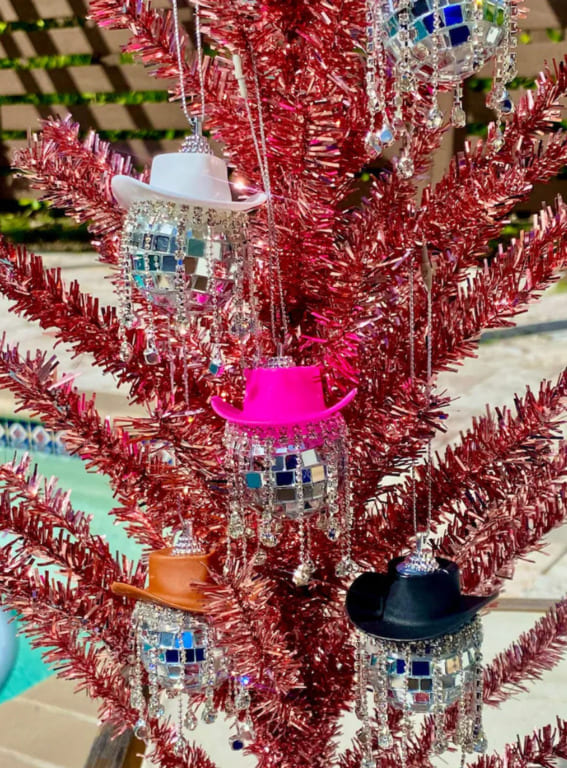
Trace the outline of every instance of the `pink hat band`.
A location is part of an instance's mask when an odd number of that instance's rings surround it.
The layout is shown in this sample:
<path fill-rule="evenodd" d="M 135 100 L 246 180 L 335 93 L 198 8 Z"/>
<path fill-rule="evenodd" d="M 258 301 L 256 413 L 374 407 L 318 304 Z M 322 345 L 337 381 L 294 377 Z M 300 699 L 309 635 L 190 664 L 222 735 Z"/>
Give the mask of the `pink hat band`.
<path fill-rule="evenodd" d="M 236 408 L 218 397 L 213 397 L 210 404 L 218 415 L 232 423 L 252 425 L 282 425 L 320 421 L 332 415 L 348 404 L 357 393 L 354 389 L 337 403 L 329 408 L 325 405 L 320 366 L 297 366 L 286 368 L 259 368 L 245 371 L 246 385 L 246 393 L 242 409 Z"/>

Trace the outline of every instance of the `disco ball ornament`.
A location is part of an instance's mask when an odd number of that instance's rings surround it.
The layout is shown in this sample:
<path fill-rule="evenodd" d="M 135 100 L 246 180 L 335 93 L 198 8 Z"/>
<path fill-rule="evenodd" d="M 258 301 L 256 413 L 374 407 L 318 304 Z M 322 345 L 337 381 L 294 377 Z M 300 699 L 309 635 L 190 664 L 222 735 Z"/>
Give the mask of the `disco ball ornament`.
<path fill-rule="evenodd" d="M 197 312 L 212 312 L 214 301 L 221 308 L 230 296 L 233 287 L 238 255 L 246 245 L 246 215 L 220 212 L 162 201 L 141 201 L 131 206 L 123 232 L 129 277 L 135 286 L 153 303 L 173 315 L 181 308 L 187 315 Z"/>
<path fill-rule="evenodd" d="M 504 37 L 509 0 L 439 0 L 439 28 L 437 50 L 434 50 L 435 0 L 414 0 L 409 5 L 409 28 L 411 57 L 410 62 L 412 71 L 421 79 L 429 81 L 434 73 L 434 56 L 438 59 L 436 71 L 439 83 L 454 86 L 473 74 L 485 63 L 496 56 Z M 396 60 L 402 59 L 404 47 L 403 41 L 404 25 L 400 19 L 402 3 L 397 0 L 383 0 L 384 43 L 386 51 Z"/>
<path fill-rule="evenodd" d="M 158 155 L 153 159 L 149 183 L 121 174 L 112 179 L 112 189 L 118 201 L 127 211 L 120 245 L 119 317 L 125 341 L 125 331 L 136 323 L 145 326 L 147 343 L 146 362 L 153 364 L 159 362 L 160 352 L 156 329 L 157 315 L 165 312 L 180 331 L 184 331 L 191 316 L 212 315 L 211 340 L 214 348 L 213 359 L 218 360 L 220 313 L 230 297 L 241 300 L 243 276 L 246 270 L 251 270 L 251 251 L 248 247 L 248 213 L 266 200 L 265 194 L 258 193 L 242 201 L 233 201 L 224 160 L 214 156 L 206 139 L 197 133 L 185 140 L 180 152 Z M 136 289 L 147 301 L 145 306 L 136 302 Z M 215 365 L 214 374 L 220 373 L 222 365 Z M 124 345 L 123 356 L 128 357 L 128 349 Z"/>
<path fill-rule="evenodd" d="M 200 587 L 211 583 L 210 570 L 212 555 L 198 551 L 193 539 L 185 531 L 174 548 L 151 552 L 149 556 L 148 585 L 145 589 L 122 583 L 114 583 L 111 590 L 117 595 L 137 600 L 132 616 L 132 631 L 135 661 L 131 673 L 131 703 L 139 716 L 135 728 L 136 735 L 144 741 L 148 738 L 147 719 L 164 716 L 165 712 L 160 696 L 165 693 L 170 697 L 199 694 L 203 696 L 202 719 L 206 724 L 216 721 L 216 711 L 213 700 L 214 689 L 227 675 L 223 650 L 219 647 L 212 629 L 206 619 L 207 602 Z M 178 743 L 180 747 L 184 744 L 184 729 L 192 730 L 196 724 L 190 698 L 186 707 L 182 698 L 176 711 L 179 721 L 176 725 Z M 147 703 L 143 688 L 143 669 L 147 674 L 149 696 Z"/>
<path fill-rule="evenodd" d="M 350 528 L 352 524 L 348 467 L 348 442 L 345 422 L 339 411 L 356 396 L 354 390 L 330 407 L 325 406 L 320 368 L 316 366 L 300 367 L 287 358 L 275 358 L 265 367 L 246 371 L 246 393 L 242 409 L 238 409 L 217 397 L 212 399 L 212 407 L 227 423 L 225 435 L 228 462 L 232 476 L 232 494 L 228 532 L 231 539 L 240 539 L 245 535 L 249 510 L 255 515 L 260 547 L 271 548 L 278 544 L 282 517 L 295 521 L 299 524 L 300 548 L 300 562 L 293 579 L 298 587 L 308 583 L 315 568 L 306 545 L 305 527 L 316 512 L 320 515 L 319 527 L 323 526 L 329 539 L 333 541 L 344 538 L 346 549 L 343 557 L 350 558 Z M 258 563 L 265 559 L 261 553 Z"/>
<path fill-rule="evenodd" d="M 346 605 L 348 614 L 358 631 L 359 715 L 363 722 L 363 731 L 372 739 L 367 698 L 368 688 L 373 692 L 377 715 L 377 742 L 382 749 L 390 749 L 394 742 L 388 723 L 389 706 L 402 711 L 402 730 L 407 736 L 411 731 L 411 717 L 415 714 L 432 714 L 435 728 L 434 749 L 439 754 L 447 748 L 445 715 L 448 707 L 458 702 L 457 724 L 452 741 L 466 753 L 486 751 L 486 740 L 482 724 L 483 675 L 482 662 L 482 628 L 478 612 L 496 596 L 463 596 L 460 590 L 459 571 L 455 563 L 439 558 L 426 557 L 421 550 L 406 558 L 398 558 L 390 562 L 387 573 L 366 573 L 357 578 L 348 591 Z M 401 739 L 401 761 L 405 765 L 407 741 Z"/>

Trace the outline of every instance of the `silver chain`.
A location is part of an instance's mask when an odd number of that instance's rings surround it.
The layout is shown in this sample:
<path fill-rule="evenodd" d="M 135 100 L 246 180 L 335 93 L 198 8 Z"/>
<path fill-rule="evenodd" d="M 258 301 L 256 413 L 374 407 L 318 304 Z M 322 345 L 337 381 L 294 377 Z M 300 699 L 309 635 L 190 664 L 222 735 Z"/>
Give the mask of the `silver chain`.
<path fill-rule="evenodd" d="M 252 66 L 258 114 L 258 124 L 259 142 L 251 109 L 246 82 L 242 70 L 241 59 L 239 55 L 235 55 L 233 59 L 236 77 L 244 103 L 262 180 L 267 198 L 268 240 L 270 253 L 269 262 L 270 315 L 272 339 L 277 351 L 279 347 L 277 328 L 276 307 L 279 303 L 281 341 L 285 341 L 288 331 L 287 316 L 281 274 L 276 223 L 273 201 L 265 128 L 260 86 L 257 65 L 253 51 L 249 51 Z M 276 291 L 278 297 L 276 302 Z"/>
<path fill-rule="evenodd" d="M 415 295 L 414 280 L 413 255 L 410 251 L 409 274 L 409 353 L 410 373 L 411 385 L 413 389 L 415 382 Z M 418 526 L 417 519 L 416 478 L 416 459 L 412 453 L 411 466 L 412 509 L 414 533 L 417 537 Z"/>
<path fill-rule="evenodd" d="M 179 82 L 182 106 L 183 111 L 188 122 L 195 129 L 195 119 L 190 115 L 187 104 L 187 100 L 184 77 L 184 65 L 181 48 L 181 39 L 179 15 L 178 0 L 172 0 L 172 5 L 174 25 L 177 61 L 179 74 Z M 201 110 L 201 126 L 205 121 L 205 114 L 206 104 L 204 80 L 203 65 L 203 59 L 200 22 L 200 9 L 199 0 L 195 1 L 195 24 L 196 32 L 197 64 L 200 88 Z"/>
<path fill-rule="evenodd" d="M 427 382 L 426 389 L 428 406 L 432 401 L 432 329 L 433 325 L 432 290 L 431 279 L 424 279 L 427 302 L 426 351 L 427 356 L 426 371 Z M 411 260 L 409 267 L 409 354 L 410 379 L 413 386 L 415 380 L 415 294 L 413 260 Z M 431 530 L 432 508 L 432 437 L 428 439 L 427 448 L 426 474 L 427 496 L 427 513 L 426 538 L 429 538 Z M 416 484 L 416 462 L 413 456 L 411 462 L 411 471 L 412 507 L 414 533 L 417 538 L 418 532 Z M 431 269 L 427 247 L 424 243 L 424 265 L 426 269 Z"/>
<path fill-rule="evenodd" d="M 432 400 L 432 334 L 433 330 L 432 303 L 432 282 L 431 279 L 426 286 L 427 302 L 427 397 L 428 405 L 431 406 Z M 428 539 L 431 531 L 432 505 L 432 437 L 430 437 L 427 446 L 427 472 L 426 476 L 427 488 L 427 522 L 426 535 Z M 429 268 L 433 269 L 429 257 L 427 245 L 424 245 L 424 256 L 429 262 Z"/>

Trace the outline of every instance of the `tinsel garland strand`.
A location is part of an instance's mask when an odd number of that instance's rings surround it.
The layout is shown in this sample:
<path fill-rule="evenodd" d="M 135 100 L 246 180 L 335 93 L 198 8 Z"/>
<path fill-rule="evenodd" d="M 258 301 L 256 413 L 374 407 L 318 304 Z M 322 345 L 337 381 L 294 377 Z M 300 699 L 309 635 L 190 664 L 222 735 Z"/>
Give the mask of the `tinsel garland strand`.
<path fill-rule="evenodd" d="M 528 684 L 541 679 L 543 673 L 552 669 L 563 659 L 567 646 L 567 599 L 563 599 L 550 609 L 529 631 L 522 634 L 504 651 L 497 656 L 484 671 L 484 702 L 491 706 L 498 706 L 514 694 L 528 690 Z"/>
<path fill-rule="evenodd" d="M 555 385 L 544 381 L 537 396 L 528 389 L 523 398 L 515 397 L 515 414 L 509 407 L 497 408 L 473 419 L 472 426 L 463 434 L 458 442 L 447 447 L 442 457 L 438 456 L 431 469 L 432 479 L 433 524 L 442 521 L 451 522 L 444 538 L 438 545 L 446 553 L 449 548 L 454 552 L 464 552 L 463 541 L 468 531 L 480 527 L 489 504 L 499 499 L 503 501 L 512 496 L 517 485 L 530 485 L 541 467 L 546 467 L 554 453 L 551 445 L 557 441 L 567 394 L 567 374 L 563 372 Z M 381 537 L 389 538 L 389 531 L 396 520 L 404 520 L 410 525 L 412 488 L 407 480 L 403 485 L 384 489 L 382 505 L 385 516 Z M 416 495 L 418 509 L 425 508 L 428 493 L 427 466 L 421 464 L 418 468 Z"/>
<path fill-rule="evenodd" d="M 504 756 L 494 755 L 481 756 L 473 762 L 467 764 L 467 768 L 530 768 L 534 766 L 542 766 L 546 768 L 554 768 L 557 762 L 557 758 L 567 758 L 567 721 L 557 718 L 557 726 L 548 725 L 517 741 L 516 743 L 507 745 L 504 751 Z"/>
<path fill-rule="evenodd" d="M 457 298 L 440 297 L 434 306 L 433 325 L 435 329 L 433 363 L 436 370 L 448 369 L 466 355 L 471 355 L 477 346 L 479 335 L 484 328 L 508 326 L 511 317 L 524 310 L 530 300 L 537 296 L 556 278 L 558 270 L 567 265 L 567 208 L 559 199 L 556 210 L 544 211 L 535 221 L 532 235 L 522 237 L 488 267 L 474 277 L 466 288 L 460 289 Z M 402 355 L 388 356 L 388 349 L 406 347 L 407 341 L 403 338 L 392 348 L 392 338 L 383 337 L 381 358 L 385 363 L 361 384 L 357 410 L 347 414 L 354 449 L 380 441 L 390 449 L 367 454 L 363 463 L 354 462 L 355 487 L 359 498 L 366 500 L 377 492 L 378 484 L 384 475 L 390 475 L 400 471 L 400 449 L 407 435 L 403 430 L 417 410 L 408 381 L 408 358 Z M 416 343 L 416 368 L 425 370 L 423 322 Z M 382 408 L 375 405 L 396 380 L 405 382 L 403 386 L 398 385 L 395 396 L 388 396 Z M 423 289 L 416 294 L 416 316 L 423 315 L 424 295 Z M 403 502 L 409 520 L 411 488 L 406 484 Z M 393 521 L 399 514 L 398 506 L 391 515 L 386 509 L 387 520 Z M 431 421 L 424 424 L 429 430 L 437 428 Z M 361 540 L 361 554 L 368 542 Z M 399 413 L 401 418 L 393 421 L 392 416 Z"/>
<path fill-rule="evenodd" d="M 117 174 L 126 174 L 146 181 L 146 174 L 135 173 L 131 158 L 112 150 L 108 142 L 102 141 L 92 130 L 83 141 L 79 137 L 80 126 L 69 117 L 57 120 L 52 118 L 43 121 L 41 132 L 32 134 L 27 148 L 17 151 L 14 156 L 13 164 L 28 181 L 30 187 L 39 191 L 41 199 L 56 207 L 64 210 L 79 223 L 88 225 L 89 232 L 98 240 L 94 242 L 102 252 L 104 262 L 116 263 L 117 249 L 116 235 L 122 226 L 123 214 L 114 202 L 110 186 L 111 178 Z"/>
<path fill-rule="evenodd" d="M 563 63 L 552 72 L 549 68 L 540 78 L 536 99 L 530 92 L 522 98 L 512 127 L 506 128 L 504 148 L 495 156 L 481 143 L 455 158 L 448 172 L 432 193 L 426 191 L 420 211 L 412 200 L 399 197 L 400 183 L 397 177 L 384 172 L 376 182 L 369 202 L 351 218 L 348 237 L 349 248 L 360 253 L 374 253 L 369 273 L 361 282 L 360 304 L 370 309 L 361 313 L 355 301 L 343 318 L 337 313 L 336 322 L 342 324 L 346 336 L 358 329 L 351 323 L 344 324 L 344 318 L 353 318 L 356 323 L 367 323 L 377 302 L 379 307 L 391 296 L 390 305 L 382 310 L 380 317 L 390 319 L 395 328 L 399 323 L 398 314 L 406 304 L 395 301 L 396 292 L 390 293 L 387 287 L 400 282 L 400 266 L 404 266 L 404 254 L 420 252 L 423 241 L 451 257 L 446 262 L 447 275 L 436 275 L 435 286 L 439 294 L 452 294 L 465 275 L 466 267 L 485 254 L 489 241 L 497 236 L 509 213 L 519 200 L 526 197 L 535 183 L 547 180 L 565 164 L 567 157 L 567 144 L 561 131 L 542 144 L 541 132 L 549 130 L 550 120 L 557 110 L 556 106 L 567 90 L 567 71 Z M 521 156 L 518 149 L 521 135 Z"/>
<path fill-rule="evenodd" d="M 544 140 L 540 137 L 560 121 L 561 103 L 567 92 L 567 66 L 564 60 L 552 68 L 548 66 L 537 81 L 537 92 L 528 91 L 522 97 L 511 120 L 507 125 L 504 134 L 504 145 L 499 152 L 491 151 L 486 143 L 478 142 L 474 149 L 467 145 L 464 152 L 454 157 L 446 174 L 431 192 L 425 194 L 418 220 L 418 229 L 423 232 L 423 238 L 438 250 L 451 252 L 453 256 L 452 264 L 456 280 L 462 280 L 468 267 L 484 254 L 488 242 L 497 236 L 507 217 L 517 203 L 527 198 L 534 184 L 548 181 L 560 171 L 567 159 L 567 139 L 561 131 Z"/>
<path fill-rule="evenodd" d="M 518 489 L 515 498 L 500 505 L 495 504 L 486 521 L 475 534 L 464 540 L 463 544 L 467 550 L 456 555 L 449 550 L 447 554 L 457 561 L 461 569 L 463 588 L 475 593 L 489 592 L 493 586 L 499 587 L 499 577 L 512 577 L 514 561 L 528 555 L 539 548 L 544 536 L 567 521 L 566 484 L 557 485 L 557 477 L 550 471 L 548 480 L 552 488 L 542 480 L 540 484 Z M 558 474 L 565 475 L 565 454 L 559 466 Z"/>
<path fill-rule="evenodd" d="M 82 512 L 74 510 L 70 503 L 70 492 L 64 492 L 58 488 L 53 478 L 48 481 L 38 474 L 37 467 L 31 468 L 31 460 L 27 455 L 0 466 L 0 515 L 3 529 L 19 536 L 18 545 L 31 554 L 41 553 L 43 562 L 52 558 L 54 563 L 80 580 L 83 588 L 95 591 L 99 597 L 108 589 L 113 581 L 131 580 L 140 581 L 140 576 L 136 577 L 131 564 L 124 557 L 121 565 L 115 560 L 105 539 L 90 532 L 90 518 Z"/>
<path fill-rule="evenodd" d="M 41 570 L 24 544 L 28 542 L 15 539 L 0 549 L 0 589 L 6 605 L 18 612 L 21 620 L 20 631 L 33 638 L 32 645 L 48 649 L 57 644 L 52 641 L 51 621 L 57 621 L 55 629 L 63 634 L 83 633 L 82 643 L 89 641 L 104 644 L 106 651 L 122 664 L 126 662 L 129 654 L 128 645 L 131 609 L 125 610 L 116 598 L 108 597 L 108 590 L 92 590 L 73 577 L 69 569 L 54 573 Z M 96 578 L 97 571 L 102 577 L 106 572 L 95 562 L 92 569 L 92 579 Z M 29 536 L 29 529 L 24 535 Z"/>
<path fill-rule="evenodd" d="M 131 535 L 145 545 L 156 548 L 165 545 L 162 531 L 168 526 L 179 522 L 179 505 L 185 499 L 191 502 L 190 507 L 182 512 L 196 517 L 196 533 L 205 537 L 213 535 L 219 524 L 219 514 L 213 503 L 212 492 L 196 472 L 188 473 L 181 460 L 178 467 L 172 467 L 159 456 L 164 442 L 158 441 L 156 448 L 150 441 L 151 435 L 134 436 L 102 419 L 96 410 L 93 400 L 88 400 L 69 384 L 59 384 L 56 375 L 56 362 L 43 353 L 22 360 L 16 348 L 0 347 L 0 383 L 15 394 L 18 401 L 32 413 L 40 417 L 46 426 L 56 431 L 65 430 L 67 449 L 83 458 L 87 467 L 107 474 L 117 497 L 123 505 L 111 510 L 126 526 Z M 192 453 L 186 451 L 182 458 L 189 462 Z"/>

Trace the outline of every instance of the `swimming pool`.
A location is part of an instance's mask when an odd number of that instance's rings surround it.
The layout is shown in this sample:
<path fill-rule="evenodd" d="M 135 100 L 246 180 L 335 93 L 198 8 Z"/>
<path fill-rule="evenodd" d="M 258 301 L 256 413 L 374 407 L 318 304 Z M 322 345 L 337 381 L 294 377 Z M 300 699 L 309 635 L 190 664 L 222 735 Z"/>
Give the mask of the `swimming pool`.
<path fill-rule="evenodd" d="M 75 509 L 79 509 L 93 515 L 92 528 L 93 532 L 105 536 L 113 552 L 117 550 L 134 560 L 138 559 L 140 552 L 139 546 L 129 539 L 122 528 L 114 524 L 114 518 L 107 513 L 115 504 L 106 478 L 100 475 L 86 472 L 81 461 L 77 458 L 40 452 L 30 451 L 33 461 L 37 463 L 40 474 L 48 478 L 53 476 L 57 477 L 61 488 L 71 490 L 71 502 Z M 40 651 L 32 649 L 25 637 L 19 636 L 17 642 L 17 650 L 16 663 L 0 691 L 0 703 L 15 697 L 53 673 L 42 660 Z M 14 448 L 4 445 L 0 449 L 0 463 L 11 461 L 14 455 Z M 2 536 L 0 531 L 0 545 Z"/>

